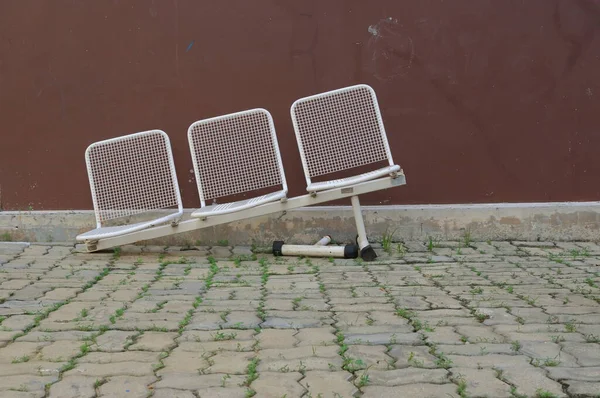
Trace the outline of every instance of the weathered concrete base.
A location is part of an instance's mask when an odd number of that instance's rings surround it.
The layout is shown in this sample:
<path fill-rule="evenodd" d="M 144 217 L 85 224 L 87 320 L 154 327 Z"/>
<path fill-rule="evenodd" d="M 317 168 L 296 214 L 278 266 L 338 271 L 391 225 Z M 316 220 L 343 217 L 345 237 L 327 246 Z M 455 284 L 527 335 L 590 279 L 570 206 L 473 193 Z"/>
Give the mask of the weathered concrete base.
<path fill-rule="evenodd" d="M 394 232 L 394 240 L 426 240 L 430 237 L 446 240 L 462 239 L 467 234 L 473 240 L 530 240 L 595 241 L 600 240 L 600 202 L 570 202 L 572 203 L 490 204 L 465 205 L 363 206 L 368 237 L 376 241 L 381 239 L 384 234 Z M 352 241 L 356 235 L 351 206 L 330 207 L 311 207 L 265 217 L 261 217 L 154 240 L 152 244 L 179 245 L 209 244 L 223 243 L 247 245 L 252 243 L 266 245 L 275 240 L 304 244 L 313 243 L 327 233 L 340 243 Z M 55 242 L 74 241 L 76 234 L 95 228 L 93 211 L 33 211 L 29 212 L 0 212 L 0 240 Z M 184 217 L 189 217 L 190 209 Z"/>

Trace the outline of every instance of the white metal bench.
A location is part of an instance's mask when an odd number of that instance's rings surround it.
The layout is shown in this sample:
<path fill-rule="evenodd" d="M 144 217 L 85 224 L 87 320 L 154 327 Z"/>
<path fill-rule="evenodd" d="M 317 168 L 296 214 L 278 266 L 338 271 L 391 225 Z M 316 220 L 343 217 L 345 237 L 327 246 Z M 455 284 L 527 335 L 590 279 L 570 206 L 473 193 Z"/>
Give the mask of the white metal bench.
<path fill-rule="evenodd" d="M 157 225 L 175 221 L 181 217 L 183 210 L 169 138 L 162 130 L 151 130 L 93 143 L 86 150 L 85 157 L 97 225 L 96 229 L 79 235 L 76 239 L 82 241 L 92 241 L 131 233 Z M 105 225 L 111 221 L 125 221 L 132 216 L 146 218 L 142 221 L 121 225 Z M 164 208 L 173 210 L 164 214 Z M 156 212 L 161 213 L 157 218 Z"/>
<path fill-rule="evenodd" d="M 188 130 L 188 137 L 201 204 L 201 208 L 192 213 L 192 217 L 202 218 L 246 210 L 267 203 L 286 199 L 287 186 L 273 121 L 269 112 L 264 109 L 254 109 L 199 121 L 192 124 Z M 230 196 L 250 193 L 274 187 L 280 187 L 276 191 L 242 200 L 220 204 L 207 205 L 207 201 Z"/>
<path fill-rule="evenodd" d="M 188 128 L 188 137 L 200 199 L 201 207 L 192 213 L 191 219 L 166 225 L 157 225 L 181 218 L 182 206 L 169 141 L 164 132 L 156 130 L 113 139 L 92 144 L 85 153 L 98 229 L 77 236 L 77 240 L 86 242 L 88 251 L 96 251 L 126 244 L 209 227 L 253 217 L 276 213 L 350 197 L 354 212 L 361 258 L 371 260 L 377 256 L 367 241 L 358 195 L 406 184 L 401 168 L 393 163 L 375 93 L 369 86 L 359 85 L 299 99 L 291 106 L 291 113 L 309 194 L 286 199 L 287 187 L 272 118 L 267 110 L 255 109 L 195 122 Z M 177 206 L 177 211 L 150 220 L 119 226 L 105 226 L 105 221 L 151 212 Z M 222 198 L 224 203 L 207 203 Z M 245 199 L 231 201 L 240 195 Z"/>

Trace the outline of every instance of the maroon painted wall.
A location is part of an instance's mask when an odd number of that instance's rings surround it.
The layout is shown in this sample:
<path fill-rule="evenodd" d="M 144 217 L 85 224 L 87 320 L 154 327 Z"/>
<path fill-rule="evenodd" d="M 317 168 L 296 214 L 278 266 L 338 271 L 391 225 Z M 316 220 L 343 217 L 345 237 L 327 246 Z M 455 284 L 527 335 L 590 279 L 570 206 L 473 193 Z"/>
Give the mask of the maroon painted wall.
<path fill-rule="evenodd" d="M 264 107 L 273 112 L 292 196 L 304 193 L 304 181 L 289 116 L 289 105 L 299 97 L 361 82 L 372 85 L 378 94 L 393 154 L 406 173 L 409 186 L 366 196 L 363 202 L 373 204 L 600 200 L 600 0 L 222 0 L 137 0 L 2 0 L 0 4 L 0 184 L 3 209 L 88 209 L 92 207 L 83 158 L 86 145 L 101 139 L 154 128 L 163 129 L 170 135 L 186 208 L 199 206 L 186 140 L 186 127 L 195 120 L 255 107 Z"/>

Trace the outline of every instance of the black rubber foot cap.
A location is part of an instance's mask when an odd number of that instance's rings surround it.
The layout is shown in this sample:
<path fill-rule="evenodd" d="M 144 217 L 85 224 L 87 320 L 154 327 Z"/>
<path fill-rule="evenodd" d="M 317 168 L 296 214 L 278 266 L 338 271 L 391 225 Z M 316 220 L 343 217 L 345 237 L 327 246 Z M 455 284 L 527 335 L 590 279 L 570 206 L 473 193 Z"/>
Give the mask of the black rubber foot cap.
<path fill-rule="evenodd" d="M 360 256 L 365 262 L 374 261 L 377 257 L 377 255 L 373 248 L 369 245 L 360 250 Z"/>
<path fill-rule="evenodd" d="M 358 257 L 358 252 L 359 250 L 357 245 L 346 245 L 344 248 L 344 258 L 349 259 L 353 259 Z"/>
<path fill-rule="evenodd" d="M 281 256 L 282 254 L 282 246 L 284 245 L 284 241 L 274 241 L 273 244 L 273 255 L 276 256 Z"/>

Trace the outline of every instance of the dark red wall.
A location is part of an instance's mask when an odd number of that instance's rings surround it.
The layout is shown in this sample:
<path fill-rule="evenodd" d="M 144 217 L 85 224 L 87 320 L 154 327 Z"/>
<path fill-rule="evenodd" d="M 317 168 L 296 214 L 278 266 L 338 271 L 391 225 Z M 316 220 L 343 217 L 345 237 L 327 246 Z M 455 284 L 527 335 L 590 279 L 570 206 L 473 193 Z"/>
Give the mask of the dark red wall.
<path fill-rule="evenodd" d="M 255 107 L 268 108 L 274 116 L 292 196 L 304 193 L 304 180 L 289 117 L 289 105 L 299 97 L 361 82 L 372 85 L 377 91 L 395 160 L 404 167 L 409 183 L 407 187 L 365 196 L 364 203 L 375 204 L 600 200 L 600 0 L 222 0 L 136 0 L 1 0 L 0 5 L 0 196 L 3 209 L 87 209 L 92 208 L 84 162 L 84 148 L 96 140 L 156 128 L 165 130 L 171 138 L 186 208 L 199 206 L 186 139 L 187 126 L 195 120 Z"/>

